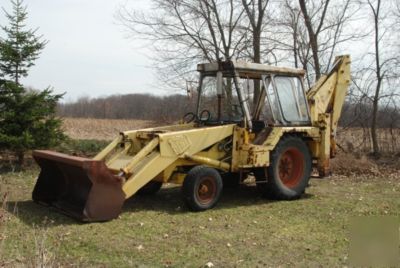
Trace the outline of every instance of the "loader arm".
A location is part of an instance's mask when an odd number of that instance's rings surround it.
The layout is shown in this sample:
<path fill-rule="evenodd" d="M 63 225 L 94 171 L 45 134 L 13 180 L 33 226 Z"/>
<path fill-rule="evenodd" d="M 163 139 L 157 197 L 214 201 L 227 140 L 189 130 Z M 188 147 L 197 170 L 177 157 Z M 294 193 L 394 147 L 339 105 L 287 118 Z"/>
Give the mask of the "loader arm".
<path fill-rule="evenodd" d="M 157 134 L 157 137 L 151 141 L 140 151 L 124 165 L 121 161 L 125 161 L 126 155 L 121 156 L 122 160 L 116 158 L 113 163 L 108 163 L 108 167 L 112 170 L 118 170 L 122 166 L 126 166 L 123 168 L 127 174 L 131 174 L 127 179 L 123 186 L 124 195 L 128 198 L 135 194 L 138 190 L 175 162 L 183 159 L 190 160 L 195 163 L 201 163 L 205 158 L 197 155 L 205 149 L 230 136 L 233 135 L 234 124 L 228 125 L 193 129 L 189 130 L 169 132 Z M 219 163 L 222 165 L 225 163 Z"/>
<path fill-rule="evenodd" d="M 77 157 L 50 151 L 34 151 L 33 156 L 42 169 L 32 195 L 33 199 L 37 202 L 52 206 L 69 215 L 84 221 L 104 221 L 112 219 L 119 215 L 124 201 L 133 195 L 144 186 L 161 174 L 163 181 L 167 181 L 177 166 L 205 164 L 224 170 L 230 170 L 230 163 L 218 160 L 220 154 L 209 149 L 223 140 L 233 135 L 234 124 L 209 127 L 195 127 L 187 123 L 186 125 L 164 127 L 134 131 L 128 131 L 123 133 L 92 159 Z M 164 172 L 167 168 L 171 172 Z"/>

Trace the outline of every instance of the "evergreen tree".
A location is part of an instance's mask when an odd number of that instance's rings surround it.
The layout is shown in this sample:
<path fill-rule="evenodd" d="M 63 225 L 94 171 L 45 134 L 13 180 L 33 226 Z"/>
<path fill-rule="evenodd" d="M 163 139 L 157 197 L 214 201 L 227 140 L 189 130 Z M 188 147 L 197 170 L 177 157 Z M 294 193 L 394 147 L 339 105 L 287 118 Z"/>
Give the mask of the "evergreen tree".
<path fill-rule="evenodd" d="M 31 91 L 27 92 L 23 87 L 11 81 L 0 81 L 0 149 L 14 152 L 18 160 L 19 165 L 23 164 L 25 151 L 40 148 L 46 148 L 57 145 L 60 141 L 64 139 L 64 135 L 61 129 L 62 122 L 55 117 L 57 103 L 62 96 L 62 94 L 53 95 L 51 90 L 47 89 L 41 92 Z"/>
<path fill-rule="evenodd" d="M 55 117 L 56 108 L 58 101 L 62 98 L 63 94 L 53 94 L 52 90 L 48 89 L 41 91 L 26 90 L 20 83 L 20 77 L 24 77 L 28 75 L 29 68 L 33 66 L 41 51 L 45 47 L 45 42 L 38 41 L 40 38 L 35 37 L 35 31 L 23 29 L 27 26 L 23 23 L 27 17 L 26 7 L 23 7 L 21 0 L 12 0 L 13 8 L 13 14 L 6 13 L 10 26 L 1 26 L 5 34 L 6 38 L 0 38 L 0 76 L 9 80 L 0 80 L 0 150 L 9 150 L 15 153 L 18 160 L 18 164 L 23 165 L 24 154 L 27 150 L 50 147 L 56 145 L 65 137 L 61 129 L 61 120 Z"/>
<path fill-rule="evenodd" d="M 5 76 L 11 78 L 18 85 L 20 78 L 28 75 L 28 71 L 30 67 L 34 66 L 34 62 L 38 57 L 40 53 L 45 47 L 46 41 L 41 41 L 41 36 L 37 37 L 35 34 L 36 30 L 26 29 L 25 21 L 27 17 L 27 12 L 22 0 L 11 0 L 13 8 L 13 12 L 9 13 L 3 9 L 10 26 L 0 26 L 6 35 L 6 37 L 0 39 L 0 70 Z"/>

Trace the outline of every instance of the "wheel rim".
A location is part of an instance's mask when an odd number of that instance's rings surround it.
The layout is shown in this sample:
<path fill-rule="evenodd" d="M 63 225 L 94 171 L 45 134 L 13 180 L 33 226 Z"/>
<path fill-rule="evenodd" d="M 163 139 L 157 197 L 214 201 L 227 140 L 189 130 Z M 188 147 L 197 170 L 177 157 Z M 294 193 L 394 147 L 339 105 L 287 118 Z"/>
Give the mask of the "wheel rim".
<path fill-rule="evenodd" d="M 290 188 L 296 187 L 301 180 L 303 176 L 304 170 L 304 164 L 305 162 L 304 157 L 300 150 L 296 148 L 288 148 L 281 156 L 279 160 L 278 167 L 278 173 L 280 179 L 284 185 Z"/>
<path fill-rule="evenodd" d="M 196 192 L 197 196 L 198 199 L 201 204 L 206 204 L 212 202 L 216 195 L 216 184 L 215 180 L 211 177 L 203 177 L 199 184 Z"/>

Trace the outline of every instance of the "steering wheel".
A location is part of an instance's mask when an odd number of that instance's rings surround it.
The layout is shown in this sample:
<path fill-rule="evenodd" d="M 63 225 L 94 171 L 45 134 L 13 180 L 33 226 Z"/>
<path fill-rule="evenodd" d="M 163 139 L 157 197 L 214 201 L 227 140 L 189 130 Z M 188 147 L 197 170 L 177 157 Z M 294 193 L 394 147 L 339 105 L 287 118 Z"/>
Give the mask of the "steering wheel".
<path fill-rule="evenodd" d="M 193 112 L 189 112 L 185 114 L 182 119 L 184 123 L 190 123 L 196 119 L 197 118 L 196 114 L 193 113 Z"/>
<path fill-rule="evenodd" d="M 211 112 L 209 110 L 203 109 L 205 110 L 201 111 L 200 116 L 199 120 L 200 118 L 200 122 L 201 121 L 205 122 L 210 120 L 211 116 Z M 206 114 L 206 116 L 204 119 L 204 115 Z"/>

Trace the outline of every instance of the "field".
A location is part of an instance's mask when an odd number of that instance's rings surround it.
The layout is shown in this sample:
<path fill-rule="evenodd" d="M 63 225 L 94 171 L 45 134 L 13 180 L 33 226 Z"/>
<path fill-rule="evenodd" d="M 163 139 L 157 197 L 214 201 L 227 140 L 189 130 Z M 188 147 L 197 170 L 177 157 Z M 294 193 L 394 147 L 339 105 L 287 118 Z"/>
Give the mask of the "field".
<path fill-rule="evenodd" d="M 119 120 L 105 119 L 79 118 L 63 118 L 63 128 L 65 132 L 70 138 L 75 139 L 84 139 L 107 140 L 112 140 L 117 137 L 120 132 L 130 130 L 137 129 L 154 126 L 156 124 L 152 121 L 140 120 L 125 120 L 117 119 Z"/>
<path fill-rule="evenodd" d="M 233 189 L 225 189 L 221 200 L 216 208 L 202 213 L 189 212 L 182 204 L 179 188 L 169 184 L 154 196 L 135 196 L 126 202 L 119 218 L 105 223 L 81 224 L 48 208 L 32 203 L 30 195 L 39 170 L 34 167 L 22 172 L 0 172 L 0 267 L 30 266 L 35 267 L 74 266 L 127 267 L 300 267 L 343 267 L 349 265 L 350 225 L 352 218 L 375 215 L 400 217 L 400 176 L 398 156 L 381 162 L 372 161 L 366 157 L 342 154 L 334 163 L 334 175 L 324 180 L 313 178 L 302 199 L 288 202 L 276 202 L 261 198 L 252 184 Z M 108 140 L 120 131 L 144 126 L 145 122 L 117 121 L 102 127 L 102 120 L 67 119 L 64 124 L 72 138 Z M 85 133 L 76 131 L 78 125 L 82 127 L 84 123 L 89 124 Z"/>
<path fill-rule="evenodd" d="M 76 118 L 64 118 L 63 123 L 64 129 L 68 136 L 74 139 L 112 140 L 122 131 L 154 126 L 157 125 L 155 122 L 143 120 L 124 120 L 102 119 Z M 370 150 L 372 145 L 371 139 L 368 130 L 360 128 L 350 128 L 344 129 L 340 128 L 338 131 L 338 144 L 347 152 L 360 151 L 364 152 Z M 378 142 L 382 150 L 389 153 L 400 153 L 400 129 L 378 129 Z"/>

